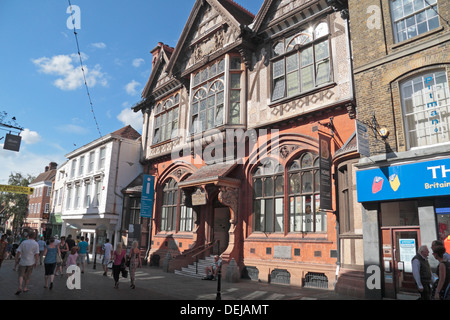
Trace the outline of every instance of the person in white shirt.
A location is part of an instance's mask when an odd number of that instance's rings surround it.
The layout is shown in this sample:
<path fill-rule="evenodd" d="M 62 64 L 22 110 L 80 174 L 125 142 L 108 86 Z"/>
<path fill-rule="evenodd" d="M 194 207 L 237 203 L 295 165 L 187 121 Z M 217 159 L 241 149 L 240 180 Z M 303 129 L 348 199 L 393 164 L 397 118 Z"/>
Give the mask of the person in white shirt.
<path fill-rule="evenodd" d="M 103 254 L 104 255 L 103 257 L 102 264 L 104 272 L 103 276 L 107 276 L 108 264 L 109 261 L 111 260 L 113 248 L 111 244 L 110 242 L 109 244 L 109 239 L 106 239 L 106 241 L 102 248 Z"/>
<path fill-rule="evenodd" d="M 33 269 L 36 268 L 39 262 L 39 244 L 35 241 L 36 235 L 33 231 L 29 235 L 29 239 L 23 241 L 19 246 L 16 253 L 15 260 L 19 265 L 18 273 L 19 275 L 19 287 L 16 293 L 16 296 L 22 292 L 28 292 L 28 284 L 30 280 Z"/>

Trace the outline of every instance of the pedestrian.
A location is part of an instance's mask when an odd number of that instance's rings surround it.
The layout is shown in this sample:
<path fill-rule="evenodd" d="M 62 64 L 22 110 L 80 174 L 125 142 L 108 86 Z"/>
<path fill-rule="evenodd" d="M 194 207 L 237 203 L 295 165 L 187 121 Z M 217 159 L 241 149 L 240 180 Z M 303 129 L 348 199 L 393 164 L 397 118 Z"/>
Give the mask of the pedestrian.
<path fill-rule="evenodd" d="M 447 289 L 450 282 L 450 262 L 444 259 L 445 247 L 443 246 L 438 246 L 433 249 L 433 254 L 434 258 L 440 262 L 437 269 L 438 277 L 438 282 L 434 297 L 435 300 L 443 300 L 450 299 L 450 293 L 449 295 Z M 445 296 L 446 292 L 447 291 L 447 296 Z"/>
<path fill-rule="evenodd" d="M 138 243 L 137 241 L 133 241 L 132 246 L 129 253 L 129 262 L 130 276 L 131 284 L 130 288 L 135 289 L 135 272 L 137 268 L 141 268 L 142 267 L 141 260 L 141 255 L 140 250 L 138 247 Z"/>
<path fill-rule="evenodd" d="M 445 260 L 450 261 L 450 254 L 445 251 L 445 249 L 443 241 L 439 240 L 434 240 L 432 243 L 431 248 L 434 252 L 435 248 L 436 248 L 440 246 L 444 247 L 444 251 L 443 258 Z"/>
<path fill-rule="evenodd" d="M 79 265 L 81 265 L 81 273 L 84 273 L 86 260 L 86 256 L 88 251 L 88 247 L 90 246 L 88 244 L 85 240 L 83 235 L 80 239 L 81 240 L 78 244 L 78 253 Z"/>
<path fill-rule="evenodd" d="M 22 241 L 17 250 L 15 258 L 18 264 L 19 284 L 18 289 L 15 294 L 17 295 L 23 292 L 29 291 L 28 286 L 31 276 L 34 267 L 35 269 L 39 262 L 39 244 L 35 241 L 36 235 L 33 231 L 28 235 L 29 239 Z"/>
<path fill-rule="evenodd" d="M 429 251 L 427 245 L 423 245 L 419 247 L 417 254 L 416 254 L 411 261 L 412 265 L 413 276 L 415 280 L 418 290 L 421 296 L 420 300 L 431 300 L 431 291 L 432 277 L 431 268 L 429 264 L 428 259 Z"/>
<path fill-rule="evenodd" d="M 60 272 L 60 275 L 63 276 L 63 269 L 65 266 L 68 255 L 69 250 L 68 245 L 66 241 L 66 237 L 64 236 L 62 236 L 58 245 L 61 256 L 61 262 L 58 264 L 57 262 L 57 270 L 61 271 Z"/>
<path fill-rule="evenodd" d="M 43 237 L 41 236 L 38 241 L 39 247 L 39 251 L 40 251 L 39 255 L 39 259 L 40 265 L 42 265 L 44 258 L 44 253 L 46 245 L 46 242 L 45 242 Z"/>
<path fill-rule="evenodd" d="M 221 268 L 222 262 L 221 258 L 217 255 L 215 255 L 214 259 L 214 263 L 210 266 L 206 267 L 205 270 L 206 276 L 202 279 L 205 280 L 213 280 L 217 277 L 219 269 Z"/>
<path fill-rule="evenodd" d="M 106 239 L 106 240 L 103 246 L 102 247 L 103 257 L 102 264 L 104 272 L 103 276 L 107 276 L 108 266 L 109 261 L 111 260 L 112 254 L 113 249 L 111 244 L 109 243 L 109 239 Z"/>
<path fill-rule="evenodd" d="M 66 267 L 68 268 L 73 265 L 77 266 L 78 251 L 76 246 L 73 246 L 68 257 L 66 261 Z"/>
<path fill-rule="evenodd" d="M 120 273 L 122 268 L 123 260 L 126 255 L 126 250 L 122 250 L 122 245 L 119 241 L 113 255 L 113 268 L 112 266 L 113 277 L 115 281 L 115 288 L 118 289 L 119 285 L 119 281 Z"/>
<path fill-rule="evenodd" d="M 70 253 L 72 251 L 72 247 L 76 246 L 76 244 L 74 240 L 73 239 L 71 234 L 69 234 L 66 239 L 67 245 L 68 243 L 68 249 Z"/>
<path fill-rule="evenodd" d="M 49 239 L 49 243 L 50 244 L 46 245 L 44 253 L 45 257 L 44 261 L 45 277 L 45 283 L 44 288 L 48 288 L 51 290 L 53 287 L 53 283 L 57 261 L 57 257 L 60 256 L 60 252 L 59 247 L 55 244 L 55 240 L 53 237 Z M 50 286 L 48 286 L 48 281 L 50 278 Z"/>
<path fill-rule="evenodd" d="M 89 251 L 90 251 L 92 247 L 89 241 L 88 235 L 87 237 L 86 235 L 85 240 L 89 245 L 88 250 L 86 256 L 86 260 L 87 264 L 90 264 L 90 256 Z"/>
<path fill-rule="evenodd" d="M 0 239 L 0 268 L 1 266 L 3 261 L 7 256 L 7 251 L 8 245 L 7 238 L 7 234 L 3 234 Z"/>

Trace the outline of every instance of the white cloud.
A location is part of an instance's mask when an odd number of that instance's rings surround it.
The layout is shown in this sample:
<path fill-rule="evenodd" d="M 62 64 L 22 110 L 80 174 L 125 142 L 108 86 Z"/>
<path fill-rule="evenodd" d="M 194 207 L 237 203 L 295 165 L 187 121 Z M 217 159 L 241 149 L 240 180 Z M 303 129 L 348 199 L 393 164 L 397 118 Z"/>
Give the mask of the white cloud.
<path fill-rule="evenodd" d="M 145 60 L 141 58 L 137 58 L 133 60 L 132 64 L 134 67 L 138 67 L 142 65 L 145 61 Z"/>
<path fill-rule="evenodd" d="M 137 94 L 139 92 L 136 89 L 136 87 L 141 85 L 140 83 L 134 80 L 130 81 L 125 87 L 126 91 L 128 94 L 133 96 Z"/>
<path fill-rule="evenodd" d="M 106 44 L 102 42 L 98 42 L 97 43 L 93 43 L 90 45 L 96 48 L 101 49 L 102 49 L 106 48 Z"/>
<path fill-rule="evenodd" d="M 11 173 L 20 173 L 24 176 L 29 174 L 35 177 L 41 173 L 44 172 L 45 166 L 48 166 L 50 162 L 55 162 L 59 165 L 63 163 L 65 160 L 63 153 L 59 152 L 52 154 L 46 153 L 45 155 L 41 155 L 28 151 L 26 147 L 21 148 L 19 152 L 16 152 L 3 149 L 3 145 L 0 145 L 0 184 L 8 184 L 8 178 Z"/>
<path fill-rule="evenodd" d="M 27 128 L 23 130 L 23 131 L 21 134 L 23 142 L 27 144 L 34 144 L 40 141 L 41 141 L 41 136 L 35 131 L 31 131 L 31 130 Z"/>
<path fill-rule="evenodd" d="M 142 113 L 140 112 L 135 112 L 130 108 L 124 108 L 117 117 L 118 120 L 122 122 L 124 126 L 129 125 L 130 125 L 136 130 L 140 132 L 142 131 L 143 121 Z"/>
<path fill-rule="evenodd" d="M 62 90 L 74 90 L 80 87 L 84 84 L 84 80 L 82 71 L 79 65 L 79 57 L 76 53 L 71 55 L 57 55 L 50 58 L 44 57 L 32 60 L 35 65 L 39 67 L 39 72 L 51 75 L 59 76 L 59 78 L 55 80 L 53 84 L 58 88 Z M 107 81 L 105 75 L 101 70 L 100 65 L 96 64 L 93 69 L 89 69 L 85 64 L 84 68 L 87 84 L 92 87 L 98 83 L 103 86 L 107 86 Z M 83 53 L 81 54 L 83 61 L 89 58 Z"/>

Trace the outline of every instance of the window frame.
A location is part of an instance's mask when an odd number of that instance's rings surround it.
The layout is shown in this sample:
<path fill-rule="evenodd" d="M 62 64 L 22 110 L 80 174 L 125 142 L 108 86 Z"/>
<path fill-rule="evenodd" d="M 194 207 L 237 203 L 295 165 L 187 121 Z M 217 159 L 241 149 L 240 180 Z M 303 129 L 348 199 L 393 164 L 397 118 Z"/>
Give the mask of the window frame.
<path fill-rule="evenodd" d="M 268 158 L 262 159 L 260 163 L 254 169 L 251 176 L 252 188 L 252 204 L 253 232 L 258 232 L 278 234 L 289 234 L 306 233 L 323 234 L 328 232 L 327 219 L 327 211 L 320 211 L 320 198 L 319 155 L 312 151 L 305 150 L 295 156 L 284 165 L 280 162 L 272 158 Z M 296 198 L 306 199 L 309 196 L 311 209 L 310 213 L 312 218 L 312 222 L 309 222 L 312 227 L 308 229 L 304 228 L 305 222 L 301 219 L 307 213 L 303 212 L 292 212 L 292 208 L 291 197 L 296 204 Z M 302 176 L 308 173 L 311 173 L 311 191 L 292 192 L 291 185 L 291 176 L 299 174 L 301 187 L 302 183 Z M 262 206 L 266 199 L 269 200 L 273 199 L 271 219 L 272 219 L 272 228 L 268 228 L 268 224 L 266 222 L 267 216 L 264 219 L 264 226 L 261 217 L 262 214 L 267 215 L 265 209 L 263 213 Z M 274 191 L 272 195 L 265 196 L 265 181 L 272 178 Z M 270 173 L 263 172 L 259 173 L 268 161 L 272 162 L 272 166 L 275 166 L 275 170 Z M 312 158 L 311 166 L 303 168 L 300 164 L 308 154 Z M 282 186 L 282 192 L 277 193 L 277 179 L 280 179 Z M 281 199 L 281 212 L 277 212 L 277 204 L 275 199 Z M 276 228 L 277 217 L 281 217 L 281 228 Z M 300 221 L 299 228 L 293 228 L 295 221 Z M 298 170 L 292 167 L 294 163 L 299 163 Z M 260 187 L 257 184 L 257 180 L 261 180 Z M 321 219 L 320 223 L 317 219 L 319 215 Z M 261 202 L 258 207 L 257 202 Z M 259 194 L 257 190 L 261 190 Z"/>
<path fill-rule="evenodd" d="M 419 72 L 404 79 L 399 81 L 398 85 L 400 97 L 400 102 L 402 114 L 402 119 L 404 128 L 406 143 L 408 150 L 438 145 L 450 142 L 450 117 L 447 117 L 447 122 L 443 121 L 442 111 L 439 115 L 439 120 L 437 123 L 443 122 L 440 126 L 441 135 L 434 137 L 438 132 L 428 134 L 426 130 L 434 124 L 435 119 L 430 119 L 435 116 L 438 116 L 437 112 L 433 115 L 431 111 L 429 115 L 425 115 L 423 119 L 427 119 L 432 124 L 427 126 L 424 124 L 422 129 L 418 127 L 419 120 L 414 120 L 414 128 L 411 127 L 409 117 L 422 113 L 424 114 L 431 109 L 435 111 L 445 108 L 450 108 L 450 102 L 445 105 L 438 98 L 438 88 L 432 89 L 431 93 L 425 89 L 429 90 L 431 86 L 427 86 L 426 79 L 427 75 L 432 74 L 433 78 L 434 88 L 436 85 L 436 74 L 444 75 L 446 85 L 443 89 L 446 93 L 446 100 L 450 100 L 450 90 L 448 73 L 446 67 L 438 67 Z M 427 98 L 421 106 L 423 110 L 419 110 L 420 105 L 415 105 L 414 101 L 418 96 L 414 90 L 415 85 L 419 85 L 419 78 L 423 86 L 421 97 L 422 99 Z M 447 126 L 446 134 L 448 138 L 442 138 L 442 125 Z M 410 96 L 405 96 L 405 88 L 411 87 L 412 91 Z M 411 104 L 412 112 L 407 112 L 408 104 Z M 419 130 L 425 130 L 425 135 L 418 134 Z M 412 136 L 413 132 L 417 132 L 415 141 Z M 440 142 L 434 142 L 429 139 L 444 140 Z M 425 138 L 425 143 L 419 141 Z M 440 130 L 435 127 L 435 129 Z"/>
<path fill-rule="evenodd" d="M 237 54 L 225 54 L 197 71 L 191 73 L 190 99 L 189 102 L 189 132 L 192 136 L 198 134 L 227 125 L 239 125 L 243 123 L 242 114 L 244 104 L 243 97 L 243 93 L 245 89 L 244 72 L 244 64 L 241 56 Z M 223 88 L 218 92 L 223 92 L 223 98 L 220 103 L 215 100 L 214 106 L 208 105 L 208 98 L 211 97 L 210 90 L 219 81 L 223 84 Z M 211 125 L 209 122 L 208 111 L 213 109 L 214 120 Z M 197 122 L 201 119 L 200 112 L 205 112 L 204 120 L 205 124 Z M 202 99 L 196 101 L 198 94 L 203 91 L 206 93 Z M 222 106 L 221 111 L 222 115 L 219 122 L 217 109 Z M 206 100 L 205 110 L 201 110 L 201 101 Z M 233 81 L 238 78 L 240 81 Z"/>
<path fill-rule="evenodd" d="M 288 34 L 281 38 L 274 39 L 272 43 L 270 65 L 270 99 L 271 103 L 275 103 L 303 95 L 322 87 L 329 85 L 333 80 L 333 70 L 330 23 L 328 17 L 314 22 L 314 24 L 306 25 L 298 32 Z M 307 88 L 303 89 L 304 84 L 303 80 L 302 71 L 312 67 L 312 86 Z M 319 66 L 326 62 L 327 68 L 328 79 L 319 83 L 317 80 Z M 297 92 L 289 94 L 288 89 L 289 83 L 288 76 L 297 73 Z M 326 42 L 327 56 L 322 58 L 318 59 L 319 45 Z M 311 61 L 302 66 L 302 53 L 305 53 L 311 49 Z M 275 81 L 283 81 L 282 94 L 275 96 L 277 87 Z M 288 58 L 297 56 L 295 60 L 291 60 L 296 62 L 296 68 L 291 70 L 288 67 Z M 282 74 L 275 74 L 276 71 L 275 66 L 282 61 Z M 306 39 L 306 37 L 310 37 L 309 41 L 292 45 L 294 40 L 299 39 Z M 325 24 L 327 29 L 322 34 L 316 35 L 316 31 Z M 277 49 L 281 45 L 283 50 L 277 54 Z"/>
<path fill-rule="evenodd" d="M 440 27 L 439 14 L 435 11 L 439 12 L 438 8 L 438 4 L 437 0 L 422 0 L 423 7 L 415 10 L 414 6 L 416 0 L 390 0 L 389 3 L 390 17 L 391 15 L 392 30 L 395 44 L 403 42 L 414 38 L 430 31 L 435 30 Z M 404 1 L 409 1 L 412 6 L 412 12 L 405 14 L 404 11 L 405 6 Z M 402 8 L 403 15 L 399 18 L 395 18 L 395 13 L 394 11 L 398 8 Z M 418 24 L 426 23 L 427 30 L 419 33 Z M 425 20 L 421 21 L 417 24 L 417 17 L 423 13 L 426 15 Z M 437 26 L 430 28 L 429 23 L 432 19 L 437 19 Z M 413 26 L 416 33 L 415 35 L 411 36 L 408 35 L 408 28 L 411 28 Z M 399 34 L 401 31 L 405 31 L 405 39 L 399 39 Z M 408 21 L 406 20 L 414 18 L 414 24 L 408 27 Z M 394 1 L 401 1 L 401 5 L 398 7 L 394 7 Z M 398 24 L 403 21 L 403 28 L 400 32 L 398 29 Z M 430 18 L 428 18 L 428 11 L 433 12 L 433 16 Z"/>
<path fill-rule="evenodd" d="M 252 192 L 253 214 L 254 219 L 253 224 L 253 230 L 257 232 L 270 233 L 285 233 L 285 174 L 284 176 L 285 169 L 278 160 L 267 158 L 262 160 L 258 166 L 254 171 L 252 175 Z M 261 196 L 255 195 L 256 186 L 257 180 L 261 180 Z M 267 183 L 265 182 L 272 180 L 272 188 L 273 194 L 267 194 L 266 191 Z M 282 183 L 282 194 L 277 194 L 276 188 L 278 179 L 281 179 Z M 281 198 L 281 213 L 277 211 L 277 204 Z M 281 217 L 281 227 L 277 229 L 277 217 Z M 267 211 L 269 200 L 273 203 L 268 207 L 271 207 L 271 213 Z M 259 213 L 256 213 L 256 203 L 259 203 Z M 264 171 L 269 169 L 268 162 L 273 169 L 273 171 Z M 261 170 L 261 174 L 257 173 Z"/>
<path fill-rule="evenodd" d="M 180 93 L 178 92 L 163 100 L 158 102 L 155 106 L 154 110 L 155 110 L 153 119 L 152 136 L 151 145 L 156 145 L 167 142 L 172 140 L 172 136 L 175 130 L 179 129 L 180 111 Z M 166 131 L 169 127 L 170 123 L 170 134 Z M 162 136 L 162 128 L 164 128 L 164 136 Z M 159 137 L 157 141 L 154 140 Z"/>

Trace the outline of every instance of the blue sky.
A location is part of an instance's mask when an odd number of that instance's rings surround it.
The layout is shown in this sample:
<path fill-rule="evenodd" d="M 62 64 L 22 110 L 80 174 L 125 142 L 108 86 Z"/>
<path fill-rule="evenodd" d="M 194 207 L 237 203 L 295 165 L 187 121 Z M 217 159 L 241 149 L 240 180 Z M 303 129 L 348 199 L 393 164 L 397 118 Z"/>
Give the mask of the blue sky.
<path fill-rule="evenodd" d="M 3 121 L 23 127 L 20 151 L 16 152 L 3 149 L 4 139 L 0 140 L 0 184 L 7 184 L 10 173 L 15 172 L 37 176 L 52 161 L 60 164 L 65 161 L 64 155 L 100 137 L 129 124 L 141 133 L 142 120 L 141 114 L 132 112 L 131 107 L 141 100 L 141 92 L 151 72 L 151 51 L 159 41 L 175 47 L 193 6 L 196 0 L 130 0 L 126 1 L 108 0 L 71 0 L 71 4 L 80 8 L 80 28 L 77 33 L 94 113 L 91 107 L 80 68 L 80 63 L 73 29 L 67 27 L 69 2 L 65 0 L 0 0 L 0 9 L 0 115 L 6 111 Z M 264 0 L 235 0 L 255 15 Z M 8 132 L 6 128 L 0 127 L 0 139 Z"/>

